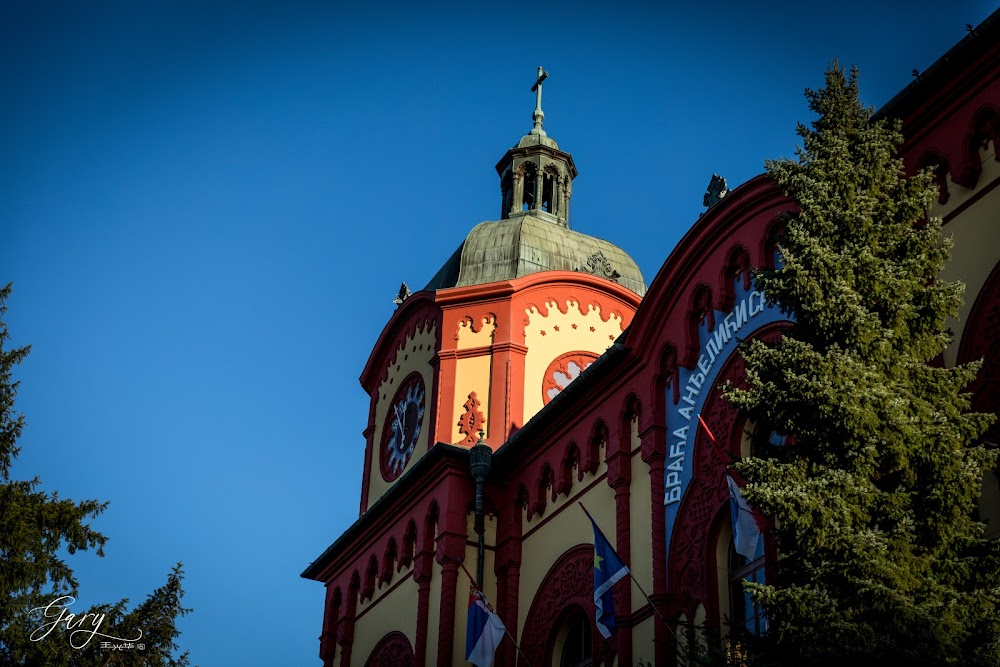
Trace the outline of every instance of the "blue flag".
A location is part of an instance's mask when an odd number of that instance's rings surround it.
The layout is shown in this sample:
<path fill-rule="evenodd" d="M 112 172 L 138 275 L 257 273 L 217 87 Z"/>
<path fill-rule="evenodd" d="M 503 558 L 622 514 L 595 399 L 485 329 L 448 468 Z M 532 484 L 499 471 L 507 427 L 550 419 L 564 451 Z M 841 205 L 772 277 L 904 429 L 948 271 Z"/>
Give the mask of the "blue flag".
<path fill-rule="evenodd" d="M 748 504 L 741 491 L 731 475 L 727 473 L 727 480 L 729 492 L 732 526 L 735 551 L 750 561 L 754 560 L 757 546 L 761 531 L 755 519 L 754 513 Z"/>
<path fill-rule="evenodd" d="M 594 601 L 596 609 L 596 626 L 604 638 L 610 638 L 616 628 L 612 586 L 618 581 L 629 574 L 629 570 L 604 536 L 595 522 L 591 519 L 594 531 L 595 558 L 594 567 Z"/>

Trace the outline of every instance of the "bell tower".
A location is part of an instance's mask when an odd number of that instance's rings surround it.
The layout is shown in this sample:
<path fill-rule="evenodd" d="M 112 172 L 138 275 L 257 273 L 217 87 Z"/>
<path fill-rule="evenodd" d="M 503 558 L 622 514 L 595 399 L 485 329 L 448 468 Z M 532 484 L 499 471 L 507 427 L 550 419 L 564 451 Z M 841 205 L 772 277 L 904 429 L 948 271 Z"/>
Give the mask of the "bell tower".
<path fill-rule="evenodd" d="M 531 89 L 536 95 L 536 105 L 533 114 L 533 129 L 508 151 L 495 167 L 501 179 L 502 204 L 501 219 L 509 219 L 525 216 L 532 216 L 568 229 L 569 213 L 569 202 L 572 190 L 572 181 L 578 174 L 571 155 L 560 150 L 556 141 L 549 137 L 543 128 L 544 113 L 542 109 L 542 84 L 549 74 L 539 66 L 537 79 Z"/>
<path fill-rule="evenodd" d="M 366 465 L 361 503 L 362 513 L 392 488 L 438 442 L 470 448 L 481 440 L 496 450 L 616 342 L 637 308 L 646 285 L 634 260 L 618 245 L 569 229 L 569 198 L 577 171 L 572 158 L 543 130 L 542 84 L 549 75 L 540 67 L 532 89 L 536 96 L 532 129 L 495 165 L 502 184 L 503 204 L 500 219 L 476 224 L 430 282 L 412 295 L 404 286 L 394 302 L 399 306 L 379 337 L 360 380 L 371 398 L 366 437 Z"/>

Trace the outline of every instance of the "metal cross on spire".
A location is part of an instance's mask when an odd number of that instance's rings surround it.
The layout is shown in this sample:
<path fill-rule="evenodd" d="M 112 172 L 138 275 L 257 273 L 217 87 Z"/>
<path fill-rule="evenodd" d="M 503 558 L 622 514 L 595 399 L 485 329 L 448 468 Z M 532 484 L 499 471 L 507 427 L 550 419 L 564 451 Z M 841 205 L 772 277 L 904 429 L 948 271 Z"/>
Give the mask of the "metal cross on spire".
<path fill-rule="evenodd" d="M 531 91 L 536 93 L 536 106 L 532 116 L 534 124 L 530 134 L 536 135 L 546 136 L 545 132 L 542 128 L 542 123 L 544 119 L 544 114 L 542 110 L 542 83 L 547 78 L 549 73 L 539 65 L 537 79 L 531 88 Z"/>

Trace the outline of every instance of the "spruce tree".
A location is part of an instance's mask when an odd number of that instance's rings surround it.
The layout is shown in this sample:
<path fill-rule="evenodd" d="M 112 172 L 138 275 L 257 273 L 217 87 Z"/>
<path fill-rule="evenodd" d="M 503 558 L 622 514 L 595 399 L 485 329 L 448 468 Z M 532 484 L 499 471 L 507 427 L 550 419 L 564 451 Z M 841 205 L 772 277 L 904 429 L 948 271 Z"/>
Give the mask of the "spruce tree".
<path fill-rule="evenodd" d="M 65 610 L 78 618 L 87 613 L 105 614 L 105 620 L 99 625 L 100 631 L 125 639 L 138 638 L 143 647 L 120 650 L 101 649 L 102 636 L 95 636 L 87 642 L 85 633 L 74 638 L 64 622 L 47 633 L 43 627 L 57 619 L 58 611 L 46 619 L 42 610 L 62 596 L 77 596 L 78 583 L 65 557 L 78 551 L 94 549 L 102 557 L 107 538 L 89 525 L 109 504 L 93 500 L 77 502 L 43 491 L 38 477 L 28 481 L 12 479 L 11 468 L 20 450 L 17 444 L 26 420 L 14 410 L 19 382 L 13 379 L 13 369 L 27 357 L 30 346 L 9 348 L 10 337 L 3 319 L 12 285 L 0 288 L 0 667 L 92 667 L 112 665 L 123 667 L 182 667 L 189 664 L 186 652 L 176 658 L 177 619 L 190 611 L 181 605 L 183 572 L 179 563 L 168 575 L 166 583 L 129 612 L 127 599 L 86 609 L 69 606 Z M 73 627 L 94 629 L 92 616 L 85 624 Z"/>
<path fill-rule="evenodd" d="M 805 93 L 816 118 L 811 127 L 800 125 L 797 158 L 767 162 L 768 173 L 793 203 L 783 220 L 778 269 L 756 273 L 755 286 L 795 321 L 789 331 L 773 345 L 756 340 L 743 345 L 747 388 L 727 388 L 728 399 L 765 430 L 793 436 L 786 446 L 757 445 L 752 456 L 733 465 L 746 480 L 746 498 L 771 520 L 778 553 L 775 577 L 765 585 L 746 585 L 768 615 L 771 628 L 757 648 L 779 664 L 820 664 L 999 665 L 1000 653 L 1000 542 L 988 540 L 974 514 L 984 472 L 996 463 L 996 453 L 976 442 L 995 416 L 969 413 L 970 399 L 963 391 L 979 370 L 979 363 L 944 369 L 939 357 L 951 340 L 947 320 L 957 316 L 964 285 L 939 279 L 951 247 L 938 219 L 927 217 L 937 191 L 928 172 L 907 179 L 896 151 L 902 142 L 901 123 L 875 119 L 859 99 L 857 70 L 848 75 L 835 63 L 826 73 L 825 88 Z"/>

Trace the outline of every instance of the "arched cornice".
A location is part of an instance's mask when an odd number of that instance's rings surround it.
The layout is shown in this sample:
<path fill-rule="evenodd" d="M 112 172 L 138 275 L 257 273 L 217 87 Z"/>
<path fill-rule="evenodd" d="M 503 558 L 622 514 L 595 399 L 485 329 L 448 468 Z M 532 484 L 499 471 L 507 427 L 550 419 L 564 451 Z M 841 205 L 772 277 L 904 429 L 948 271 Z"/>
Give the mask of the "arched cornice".
<path fill-rule="evenodd" d="M 327 602 L 324 619 L 323 632 L 321 636 L 320 656 L 326 665 L 334 658 L 337 633 L 343 611 L 343 596 L 341 588 L 337 587 L 328 588 Z"/>
<path fill-rule="evenodd" d="M 974 189 L 977 185 L 983 169 L 980 150 L 992 142 L 995 148 L 1000 142 L 1000 112 L 994 104 L 985 104 L 974 112 L 961 144 L 961 160 L 958 167 L 952 175 L 952 179 L 957 183 L 969 189 Z"/>
<path fill-rule="evenodd" d="M 384 550 L 382 558 L 382 567 L 378 576 L 378 584 L 382 585 L 390 582 L 393 575 L 398 557 L 398 544 L 395 536 L 391 536 L 388 541 Z"/>
<path fill-rule="evenodd" d="M 651 284 L 626 334 L 625 343 L 648 359 L 654 359 L 666 328 L 678 324 L 677 314 L 692 302 L 694 286 L 702 283 L 711 287 L 713 295 L 722 293 L 721 285 L 717 284 L 727 258 L 725 253 L 737 242 L 748 248 L 759 248 L 765 225 L 775 218 L 780 211 L 791 207 L 790 202 L 766 175 L 760 175 L 735 189 L 706 212 L 684 236 L 664 263 Z M 670 333 L 668 339 L 687 342 L 687 334 L 679 327 Z M 762 258 L 750 256 L 751 264 L 758 265 Z M 682 327 L 688 326 L 687 318 L 683 318 Z M 686 348 L 684 361 L 688 361 L 689 352 Z"/>
<path fill-rule="evenodd" d="M 601 447 L 603 446 L 607 452 L 609 437 L 609 429 L 603 416 L 598 413 L 597 417 L 594 421 L 587 447 L 584 451 L 581 466 L 588 473 L 595 474 L 600 466 L 601 460 Z"/>
<path fill-rule="evenodd" d="M 744 290 L 749 290 L 752 282 L 751 269 L 751 254 L 742 243 L 736 242 L 730 248 L 719 279 L 721 290 L 720 310 L 726 312 L 732 309 L 735 299 L 735 284 L 738 277 Z"/>
<path fill-rule="evenodd" d="M 899 151 L 910 174 L 927 165 L 922 161 L 926 152 L 931 149 L 947 161 L 954 183 L 970 189 L 976 187 L 981 168 L 978 151 L 973 148 L 977 126 L 986 107 L 1000 108 L 1000 16 L 994 13 L 925 70 L 918 77 L 878 111 L 875 118 L 901 119 L 905 140 Z"/>
<path fill-rule="evenodd" d="M 535 484 L 534 502 L 529 505 L 527 517 L 529 521 L 536 515 L 543 516 L 551 493 L 551 500 L 555 501 L 558 493 L 553 468 L 550 462 L 546 461 L 542 466 Z"/>
<path fill-rule="evenodd" d="M 561 465 L 562 476 L 559 482 L 559 492 L 568 495 L 574 482 L 574 477 L 573 470 L 577 469 L 577 481 L 582 481 L 583 477 L 583 470 L 581 464 L 581 455 L 580 450 L 575 441 L 570 440 L 565 450 Z"/>
<path fill-rule="evenodd" d="M 698 328 L 704 327 L 711 331 L 715 329 L 715 322 L 714 315 L 716 308 L 716 302 L 711 284 L 701 282 L 696 285 L 691 295 L 686 318 L 687 327 L 684 333 L 686 344 L 686 350 L 683 363 L 687 367 L 693 367 L 697 360 L 699 348 Z"/>
<path fill-rule="evenodd" d="M 361 596 L 362 600 L 373 598 L 377 584 L 378 570 L 378 561 L 375 554 L 370 554 L 368 563 L 362 585 Z"/>
<path fill-rule="evenodd" d="M 424 517 L 424 534 L 421 543 L 421 551 L 433 551 L 437 528 L 440 516 L 440 510 L 438 502 L 434 499 L 432 500 Z"/>
<path fill-rule="evenodd" d="M 559 271 L 536 272 L 513 280 L 437 290 L 434 297 L 437 304 L 445 306 L 457 303 L 473 303 L 477 301 L 509 298 L 516 294 L 527 294 L 539 288 L 544 289 L 549 287 L 568 288 L 582 286 L 603 291 L 621 300 L 635 308 L 643 298 L 623 286 L 610 280 L 602 278 L 580 271 Z"/>
<path fill-rule="evenodd" d="M 634 416 L 641 417 L 642 411 L 642 401 L 638 394 L 634 391 L 629 391 L 625 399 L 622 404 L 621 416 L 624 422 L 629 420 Z"/>
<path fill-rule="evenodd" d="M 785 233 L 785 215 L 778 214 L 767 224 L 765 232 L 761 237 L 758 252 L 760 258 L 759 267 L 764 269 L 771 270 L 775 269 L 776 263 L 776 257 L 779 245 Z"/>
<path fill-rule="evenodd" d="M 927 169 L 932 171 L 934 175 L 935 183 L 938 189 L 938 202 L 945 205 L 950 197 L 948 190 L 947 176 L 951 171 L 950 163 L 947 157 L 935 148 L 926 149 L 917 161 L 916 165 L 918 170 L 923 170 Z"/>
<path fill-rule="evenodd" d="M 1000 47 L 994 47 L 994 62 L 983 71 L 968 79 L 960 86 L 944 87 L 928 95 L 924 104 L 902 116 L 905 139 L 899 151 L 909 175 L 920 169 L 933 167 L 939 190 L 939 201 L 942 205 L 948 200 L 947 175 L 956 184 L 970 190 L 979 188 L 983 167 L 980 149 L 992 141 L 996 159 L 1000 162 L 1000 151 L 996 148 L 1000 140 Z M 961 72 L 966 76 L 970 75 L 971 69 Z"/>
<path fill-rule="evenodd" d="M 462 513 L 446 512 L 441 499 L 459 498 L 457 488 L 465 485 L 468 466 L 467 450 L 440 443 L 417 463 L 416 468 L 404 474 L 413 476 L 406 488 L 394 486 L 367 511 L 316 560 L 302 573 L 304 577 L 347 589 L 352 568 L 364 567 L 360 585 L 370 590 L 368 576 L 371 562 L 375 562 L 376 588 L 394 578 L 392 570 L 398 571 L 413 566 L 419 553 L 433 553 L 436 549 L 435 539 L 440 516 L 450 517 L 453 523 L 461 521 Z M 441 529 L 455 531 L 456 525 Z"/>
<path fill-rule="evenodd" d="M 399 559 L 399 564 L 397 569 L 401 570 L 411 564 L 416 553 L 417 539 L 418 534 L 416 521 L 410 517 L 403 535 L 403 549 Z"/>
<path fill-rule="evenodd" d="M 441 313 L 434 300 L 434 292 L 425 290 L 414 294 L 407 298 L 393 314 L 383 329 L 370 355 L 360 378 L 361 384 L 369 394 L 375 389 L 394 361 L 397 353 L 408 336 L 412 336 L 416 331 L 427 331 L 431 326 L 436 326 L 438 340 L 441 336 L 440 325 Z"/>
<path fill-rule="evenodd" d="M 514 499 L 515 510 L 515 515 L 519 516 L 523 508 L 527 507 L 530 501 L 530 495 L 526 484 L 523 481 L 519 483 L 517 493 Z"/>

